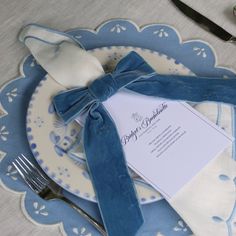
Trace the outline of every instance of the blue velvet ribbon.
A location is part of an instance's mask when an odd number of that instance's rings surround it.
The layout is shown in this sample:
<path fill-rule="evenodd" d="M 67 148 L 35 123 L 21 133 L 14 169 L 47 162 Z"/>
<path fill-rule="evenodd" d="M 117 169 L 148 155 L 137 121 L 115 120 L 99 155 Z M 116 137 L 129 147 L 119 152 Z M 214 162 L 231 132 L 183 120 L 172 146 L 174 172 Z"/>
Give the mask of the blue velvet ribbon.
<path fill-rule="evenodd" d="M 120 61 L 113 72 L 95 80 L 87 88 L 76 88 L 59 94 L 54 97 L 53 101 L 58 115 L 67 123 L 73 120 L 82 114 L 87 113 L 84 129 L 84 148 L 91 177 L 106 230 L 110 236 L 134 236 L 143 223 L 143 218 L 132 180 L 129 175 L 120 139 L 113 121 L 101 103 L 123 88 L 131 90 L 144 95 L 177 100 L 185 100 L 194 102 L 211 101 L 236 104 L 236 80 L 232 79 L 197 77 L 193 76 L 163 75 L 158 74 L 146 63 L 144 59 L 135 52 L 131 52 Z"/>

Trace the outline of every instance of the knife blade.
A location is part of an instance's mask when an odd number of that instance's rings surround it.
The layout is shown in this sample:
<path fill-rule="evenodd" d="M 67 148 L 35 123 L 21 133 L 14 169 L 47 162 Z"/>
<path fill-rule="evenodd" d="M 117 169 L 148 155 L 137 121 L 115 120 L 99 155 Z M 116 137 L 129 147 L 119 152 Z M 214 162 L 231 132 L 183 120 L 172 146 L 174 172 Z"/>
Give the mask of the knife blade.
<path fill-rule="evenodd" d="M 235 37 L 220 26 L 215 23 L 200 13 L 190 7 L 181 1 L 179 0 L 171 0 L 174 4 L 181 12 L 194 21 L 198 24 L 203 28 L 208 31 L 212 33 L 219 38 L 224 41 L 229 42 L 236 42 L 236 37 Z"/>

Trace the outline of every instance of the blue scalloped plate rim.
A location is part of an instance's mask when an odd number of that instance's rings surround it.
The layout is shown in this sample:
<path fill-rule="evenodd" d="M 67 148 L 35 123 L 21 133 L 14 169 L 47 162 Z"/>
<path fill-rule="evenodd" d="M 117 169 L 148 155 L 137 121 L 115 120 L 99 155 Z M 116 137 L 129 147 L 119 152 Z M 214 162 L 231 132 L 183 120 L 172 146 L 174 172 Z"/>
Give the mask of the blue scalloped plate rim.
<path fill-rule="evenodd" d="M 30 66 L 35 62 L 32 56 L 28 56 L 23 62 L 21 68 L 21 76 L 3 86 L 0 91 L 1 105 L 5 113 L 0 120 L 0 162 L 1 160 L 0 171 L 1 181 L 3 186 L 16 192 L 21 192 L 24 196 L 22 199 L 22 209 L 30 220 L 43 224 L 57 224 L 61 226 L 62 232 L 68 235 L 82 235 L 87 236 L 91 231 L 94 235 L 98 235 L 88 223 L 81 218 L 73 211 L 65 205 L 60 204 L 60 210 L 57 206 L 58 202 L 49 203 L 40 199 L 34 194 L 20 181 L 14 180 L 17 176 L 14 169 L 10 168 L 12 159 L 21 153 L 32 156 L 27 140 L 25 132 L 25 125 L 19 126 L 15 125 L 16 117 L 20 122 L 24 123 L 26 115 L 27 106 L 34 89 L 37 85 L 44 77 L 46 73 L 40 66 Z M 82 29 L 81 28 L 67 31 L 66 33 L 82 44 L 86 50 L 108 46 L 131 46 L 145 48 L 165 54 L 176 60 L 176 63 L 181 63 L 190 69 L 195 74 L 201 76 L 215 76 L 228 77 L 235 76 L 234 72 L 230 69 L 218 66 L 215 54 L 211 46 L 207 43 L 200 40 L 191 40 L 182 42 L 180 35 L 173 27 L 163 24 L 155 24 L 149 25 L 139 28 L 134 22 L 124 19 L 114 19 L 105 22 L 99 26 L 96 30 Z M 159 233 L 170 236 L 173 235 L 191 235 L 191 230 L 174 232 L 173 228 L 180 218 L 171 208 L 165 200 L 162 200 L 143 207 L 144 214 L 148 215 L 146 230 L 150 236 Z M 88 209 L 98 220 L 97 205 L 77 198 L 66 192 L 65 193 L 68 197 L 76 201 L 81 205 Z M 151 220 L 151 216 L 160 219 L 158 222 Z M 16 99 L 18 95 L 24 94 L 23 99 Z M 61 209 L 72 217 L 66 217 L 67 214 L 61 214 Z M 235 127 L 235 118 L 233 118 L 233 127 Z M 18 144 L 19 137 L 23 140 Z M 233 151 L 233 159 L 235 159 L 235 152 Z M 7 126 L 8 122 L 12 126 Z M 29 83 L 29 78 L 32 79 Z"/>

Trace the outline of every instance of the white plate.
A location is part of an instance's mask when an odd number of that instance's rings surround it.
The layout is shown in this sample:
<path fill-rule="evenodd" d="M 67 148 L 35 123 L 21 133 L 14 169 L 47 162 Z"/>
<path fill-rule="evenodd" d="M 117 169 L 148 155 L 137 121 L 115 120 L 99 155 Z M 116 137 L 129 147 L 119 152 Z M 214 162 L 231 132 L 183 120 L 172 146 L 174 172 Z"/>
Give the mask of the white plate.
<path fill-rule="evenodd" d="M 58 118 L 55 113 L 51 104 L 51 98 L 64 88 L 51 79 L 47 78 L 40 82 L 33 95 L 29 105 L 27 116 L 27 134 L 31 149 L 35 157 L 39 164 L 49 176 L 65 189 L 74 194 L 90 201 L 96 201 L 95 194 L 87 170 L 81 142 L 81 128 L 75 121 L 66 126 Z M 95 49 L 90 51 L 93 55 L 97 57 L 104 67 L 105 70 L 110 71 L 122 57 L 130 51 L 134 50 L 146 59 L 149 63 L 158 73 L 173 74 L 181 74 L 185 75 L 192 74 L 190 70 L 184 67 L 182 64 L 176 63 L 174 59 L 170 58 L 165 55 L 145 49 L 130 47 L 107 47 Z M 132 173 L 139 198 L 141 203 L 148 203 L 162 199 L 161 195 L 151 187 Z"/>

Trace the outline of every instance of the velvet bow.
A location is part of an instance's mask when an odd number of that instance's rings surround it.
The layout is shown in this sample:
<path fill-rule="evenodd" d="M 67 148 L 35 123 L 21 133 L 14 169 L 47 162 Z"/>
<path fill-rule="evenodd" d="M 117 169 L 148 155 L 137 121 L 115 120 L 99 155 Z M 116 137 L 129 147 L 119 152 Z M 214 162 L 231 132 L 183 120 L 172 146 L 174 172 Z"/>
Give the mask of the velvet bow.
<path fill-rule="evenodd" d="M 118 63 L 115 69 L 111 74 L 107 74 L 95 80 L 87 88 L 77 88 L 60 93 L 54 97 L 54 105 L 59 116 L 67 123 L 73 120 L 82 114 L 87 113 L 84 129 L 84 148 L 87 160 L 88 167 L 96 194 L 101 213 L 108 235 L 115 236 L 119 236 L 124 235 L 131 236 L 135 235 L 137 231 L 143 223 L 143 218 L 132 180 L 129 175 L 124 156 L 120 139 L 113 121 L 101 103 L 112 96 L 119 90 L 125 88 L 144 95 L 177 100 L 185 100 L 194 102 L 211 101 L 236 104 L 236 80 L 231 79 L 196 77 L 192 76 L 164 75 L 157 74 L 145 61 L 141 56 L 134 52 L 131 52 Z"/>

